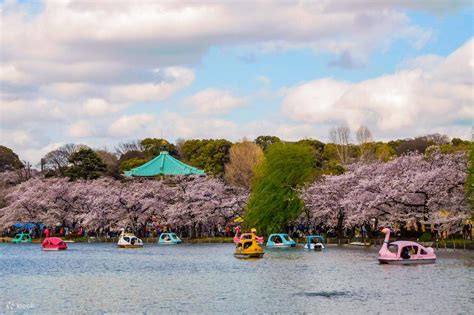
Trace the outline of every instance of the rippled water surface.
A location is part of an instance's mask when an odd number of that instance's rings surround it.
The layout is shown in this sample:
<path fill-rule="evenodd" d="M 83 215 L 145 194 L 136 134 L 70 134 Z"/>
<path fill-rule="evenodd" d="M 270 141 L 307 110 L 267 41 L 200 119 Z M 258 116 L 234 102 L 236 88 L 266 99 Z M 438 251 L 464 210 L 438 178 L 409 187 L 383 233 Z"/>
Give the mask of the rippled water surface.
<path fill-rule="evenodd" d="M 474 254 L 460 251 L 455 253 L 438 252 L 438 262 L 432 265 L 402 266 L 378 265 L 376 249 L 329 247 L 323 252 L 304 252 L 301 247 L 287 250 L 267 250 L 264 259 L 248 261 L 233 258 L 233 244 L 223 244 L 164 246 L 146 244 L 144 249 L 118 249 L 112 244 L 69 244 L 69 250 L 62 252 L 42 252 L 37 244 L 0 244 L 0 313 L 162 313 L 166 312 L 203 313 L 265 313 L 269 312 L 288 313 L 430 313 L 443 314 L 474 313 Z"/>

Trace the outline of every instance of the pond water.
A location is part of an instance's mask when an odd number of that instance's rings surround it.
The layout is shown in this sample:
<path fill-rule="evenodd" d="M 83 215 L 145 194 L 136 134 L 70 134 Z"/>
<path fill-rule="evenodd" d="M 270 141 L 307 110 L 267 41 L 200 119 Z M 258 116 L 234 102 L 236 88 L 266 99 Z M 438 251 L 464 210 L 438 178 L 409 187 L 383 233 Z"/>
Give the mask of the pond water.
<path fill-rule="evenodd" d="M 331 246 L 322 252 L 304 252 L 301 247 L 287 250 L 266 250 L 265 258 L 258 260 L 239 260 L 233 257 L 233 244 L 184 244 L 177 246 L 162 246 L 147 244 L 143 249 L 119 249 L 113 244 L 98 243 L 94 244 L 74 243 L 69 245 L 69 250 L 62 252 L 42 252 L 39 244 L 0 244 L 0 313 L 178 313 L 338 313 L 432 313 L 463 314 L 474 313 L 474 254 L 470 252 L 447 253 L 440 250 L 436 264 L 408 266 L 379 265 L 377 261 L 377 248 L 368 249 Z"/>

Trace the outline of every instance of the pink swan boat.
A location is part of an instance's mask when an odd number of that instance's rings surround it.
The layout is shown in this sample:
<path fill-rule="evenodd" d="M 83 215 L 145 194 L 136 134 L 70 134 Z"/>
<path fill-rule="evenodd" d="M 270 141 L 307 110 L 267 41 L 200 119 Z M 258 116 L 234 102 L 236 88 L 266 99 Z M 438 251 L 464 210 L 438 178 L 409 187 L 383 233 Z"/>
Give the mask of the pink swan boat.
<path fill-rule="evenodd" d="M 238 243 L 242 240 L 248 239 L 252 239 L 252 233 L 240 233 L 241 230 L 240 227 L 236 227 L 235 230 L 235 235 L 233 241 L 233 242 L 237 244 Z M 264 242 L 264 238 L 255 235 L 255 238 L 258 244 L 263 244 Z"/>
<path fill-rule="evenodd" d="M 410 241 L 397 241 L 389 243 L 390 233 L 390 229 L 385 227 L 382 231 L 385 235 L 384 243 L 379 251 L 379 255 L 378 259 L 381 264 L 424 264 L 435 263 L 436 257 L 433 248 L 423 246 L 418 243 Z"/>
<path fill-rule="evenodd" d="M 61 238 L 55 237 L 49 237 L 45 239 L 42 244 L 42 250 L 45 251 L 54 251 L 65 250 L 67 249 L 67 245 Z"/>

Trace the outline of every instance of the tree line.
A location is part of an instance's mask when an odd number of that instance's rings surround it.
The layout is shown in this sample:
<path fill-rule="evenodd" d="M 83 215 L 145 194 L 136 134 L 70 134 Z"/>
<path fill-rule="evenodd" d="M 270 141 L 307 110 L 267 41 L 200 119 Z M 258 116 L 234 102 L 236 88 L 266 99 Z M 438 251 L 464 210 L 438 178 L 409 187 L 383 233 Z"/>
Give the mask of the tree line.
<path fill-rule="evenodd" d="M 224 199 L 216 197 L 206 217 L 214 228 L 222 224 L 232 224 L 237 216 L 249 227 L 255 226 L 264 234 L 284 230 L 296 224 L 340 231 L 360 226 L 383 224 L 433 222 L 446 227 L 453 226 L 452 231 L 469 215 L 473 205 L 473 155 L 471 142 L 436 134 L 385 142 L 374 141 L 370 130 L 363 126 L 356 130 L 354 144 L 349 128 L 342 126 L 329 130 L 329 144 L 311 138 L 290 142 L 274 136 L 260 136 L 252 141 L 245 139 L 236 143 L 221 139 L 181 140 L 171 143 L 165 139 L 149 138 L 121 143 L 113 150 L 93 149 L 83 145 L 69 144 L 47 153 L 42 159 L 40 178 L 35 189 L 42 190 L 40 186 L 51 186 L 57 180 L 70 186 L 103 183 L 96 188 L 107 194 L 106 186 L 114 187 L 122 185 L 115 193 L 125 196 L 130 184 L 120 176 L 123 171 L 143 164 L 165 151 L 188 164 L 205 170 L 208 175 L 202 182 L 218 181 L 225 191 L 232 192 L 239 201 L 225 221 L 209 214 L 220 208 Z M 34 201 L 23 199 L 23 205 L 15 201 L 30 184 L 16 185 L 32 176 L 17 176 L 24 173 L 27 163 L 21 162 L 16 154 L 7 148 L 0 146 L 0 170 L 5 180 L 0 180 L 0 207 L 24 207 Z M 143 226 L 144 222 L 157 222 L 158 218 L 141 212 L 142 206 L 132 201 L 133 207 L 127 209 Z M 187 226 L 198 214 L 194 209 L 193 215 L 172 222 L 178 227 Z M 97 213 L 110 202 L 101 199 L 105 205 L 94 203 L 97 208 L 85 208 Z M 155 182 L 138 180 L 146 192 L 147 185 L 157 190 Z M 451 211 L 449 220 L 441 220 L 442 211 Z M 183 201 L 178 205 L 184 211 L 193 207 Z M 165 198 L 167 207 L 175 207 L 176 202 Z M 458 179 L 455 186 L 446 186 L 454 178 Z M 172 224 L 168 217 L 161 217 L 160 221 Z M 444 196 L 447 203 L 443 203 L 434 196 Z M 156 182 L 167 183 L 168 179 L 159 177 Z M 84 220 L 75 219 L 75 224 L 86 224 Z M 398 187 L 389 193 L 384 187 Z M 107 218 L 108 222 L 120 222 L 115 218 Z M 198 197 L 183 199 L 189 203 Z M 118 202 L 111 208 L 120 209 Z M 128 204 L 127 198 L 122 198 L 123 203 Z M 105 180 L 93 181 L 103 176 Z M 57 201 L 62 198 L 47 197 Z M 137 224 L 130 219 L 127 224 Z M 31 194 L 32 199 L 41 197 Z M 61 207 L 63 215 L 68 212 Z M 450 173 L 445 165 L 452 168 Z M 378 200 L 378 204 L 368 200 Z M 17 175 L 11 176 L 14 169 Z"/>
<path fill-rule="evenodd" d="M 260 136 L 252 141 L 245 139 L 236 143 L 223 139 L 192 139 L 188 140 L 178 139 L 175 144 L 165 139 L 153 138 L 148 138 L 120 143 L 112 150 L 104 148 L 93 149 L 81 144 L 67 144 L 49 152 L 42 157 L 39 167 L 46 176 L 50 177 L 91 178 L 96 178 L 103 175 L 119 178 L 123 172 L 139 166 L 159 155 L 161 151 L 167 151 L 176 158 L 195 167 L 205 170 L 207 174 L 225 179 L 227 173 L 231 173 L 227 178 L 239 184 L 241 180 L 236 178 L 232 173 L 235 166 L 248 173 L 250 169 L 259 162 L 258 158 L 251 164 L 245 160 L 245 155 L 260 156 L 272 145 L 278 143 L 291 143 L 311 146 L 315 152 L 315 166 L 328 174 L 342 174 L 347 165 L 357 162 L 387 161 L 410 152 L 416 152 L 423 153 L 432 146 L 438 146 L 442 152 L 447 153 L 469 149 L 470 142 L 458 138 L 450 139 L 445 135 L 433 134 L 405 139 L 401 139 L 385 142 L 375 141 L 370 130 L 364 126 L 355 131 L 353 140 L 351 136 L 351 130 L 343 125 L 331 129 L 329 133 L 330 142 L 326 143 L 315 139 L 304 139 L 297 141 L 285 141 L 275 136 Z M 21 159 L 10 149 L 0 145 L 0 171 L 9 170 L 31 168 L 31 164 Z M 241 165 L 234 161 L 234 165 L 230 165 L 232 155 Z"/>

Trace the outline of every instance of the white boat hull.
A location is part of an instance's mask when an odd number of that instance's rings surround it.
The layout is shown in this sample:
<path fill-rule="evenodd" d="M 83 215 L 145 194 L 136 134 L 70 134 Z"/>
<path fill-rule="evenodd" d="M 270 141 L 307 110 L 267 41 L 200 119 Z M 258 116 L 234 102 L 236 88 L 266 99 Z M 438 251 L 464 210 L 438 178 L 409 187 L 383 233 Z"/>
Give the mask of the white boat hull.
<path fill-rule="evenodd" d="M 431 259 L 381 259 L 379 258 L 380 265 L 381 264 L 401 265 L 426 264 L 430 264 L 435 263 L 436 259 L 435 258 Z"/>
<path fill-rule="evenodd" d="M 121 235 L 121 236 L 117 244 L 118 247 L 121 248 L 139 248 L 143 247 L 143 241 L 135 236 L 134 235 L 130 235 L 124 234 L 126 235 Z"/>
<path fill-rule="evenodd" d="M 273 245 L 266 245 L 266 247 L 271 248 L 288 248 L 295 247 L 295 245 L 281 244 L 277 244 Z"/>
<path fill-rule="evenodd" d="M 322 243 L 318 243 L 316 244 L 312 243 L 311 245 L 310 243 L 310 248 L 309 250 L 320 250 L 325 249 L 325 247 Z M 308 245 L 309 244 L 305 244 L 304 249 L 307 250 L 308 250 Z M 319 249 L 318 248 L 314 249 L 316 248 L 314 247 L 319 247 Z"/>

